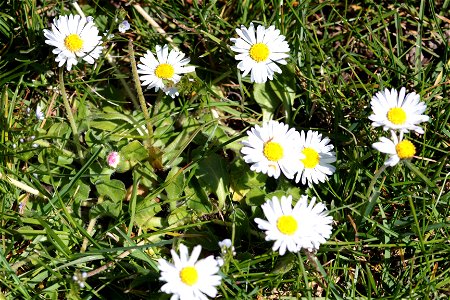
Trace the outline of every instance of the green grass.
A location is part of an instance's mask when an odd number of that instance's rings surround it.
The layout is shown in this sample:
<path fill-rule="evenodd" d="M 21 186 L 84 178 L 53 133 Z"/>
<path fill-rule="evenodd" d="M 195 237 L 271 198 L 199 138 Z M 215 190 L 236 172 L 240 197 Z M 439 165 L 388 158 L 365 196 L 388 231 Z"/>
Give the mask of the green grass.
<path fill-rule="evenodd" d="M 218 298 L 229 299 L 402 299 L 447 299 L 450 295 L 450 200 L 449 127 L 450 107 L 448 91 L 450 59 L 448 51 L 449 1 L 352 2 L 324 1 L 268 1 L 129 1 L 79 1 L 84 14 L 92 16 L 101 33 L 107 30 L 114 34 L 95 65 L 80 63 L 70 72 L 64 71 L 64 85 L 80 137 L 75 138 L 64 107 L 57 67 L 50 47 L 44 43 L 43 29 L 49 28 L 54 16 L 76 12 L 70 1 L 0 0 L 0 195 L 0 299 L 170 299 L 162 293 L 156 261 L 159 257 L 170 258 L 169 251 L 181 242 L 191 247 L 201 243 L 204 255 L 219 255 L 218 240 L 232 238 L 238 255 L 226 262 Z M 308 188 L 281 177 L 278 181 L 251 171 L 239 152 L 246 130 L 268 118 L 280 120 L 299 130 L 315 129 L 330 137 L 337 153 L 336 173 L 324 184 Z M 303 252 L 281 256 L 272 251 L 253 219 L 262 215 L 259 206 L 273 194 L 311 195 L 325 203 L 334 219 L 332 236 L 315 255 Z M 375 175 L 386 158 L 370 146 L 386 133 L 370 126 L 370 99 L 379 89 L 404 87 L 417 92 L 426 103 L 430 121 L 424 125 L 425 135 L 409 134 L 418 150 L 416 158 Z M 144 132 L 146 122 L 133 81 L 128 43 L 131 38 L 137 59 L 158 44 L 173 43 L 189 56 L 197 74 L 182 82 L 181 96 L 174 99 L 150 90 L 143 90 L 154 132 L 152 149 Z M 238 26 L 251 23 L 276 26 L 286 37 L 291 49 L 289 63 L 275 79 L 262 85 L 251 84 L 248 76 L 242 79 L 229 44 Z M 126 157 L 126 163 L 115 172 L 106 166 L 105 156 L 114 149 Z M 167 34 L 158 33 L 134 5 L 139 4 Z M 82 289 L 71 278 L 76 272 L 91 272 Z M 44 107 L 45 123 L 35 119 L 34 112 L 39 103 Z M 132 28 L 124 35 L 115 28 L 125 18 Z M 6 177 L 16 180 L 31 189 L 20 188 Z"/>

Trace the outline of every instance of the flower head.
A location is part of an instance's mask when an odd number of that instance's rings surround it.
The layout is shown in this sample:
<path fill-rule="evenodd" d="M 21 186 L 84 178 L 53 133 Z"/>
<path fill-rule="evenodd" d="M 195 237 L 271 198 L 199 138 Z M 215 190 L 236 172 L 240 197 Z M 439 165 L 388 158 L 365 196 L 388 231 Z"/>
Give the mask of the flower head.
<path fill-rule="evenodd" d="M 392 131 L 392 140 L 385 137 L 381 137 L 379 142 L 374 143 L 372 147 L 381 152 L 389 155 L 389 158 L 385 161 L 384 165 L 391 166 L 395 166 L 401 160 L 406 159 L 410 159 L 416 154 L 416 149 L 413 143 L 408 140 L 403 140 L 403 135 L 404 134 L 400 133 L 400 138 L 398 138 L 396 134 Z"/>
<path fill-rule="evenodd" d="M 180 74 L 194 72 L 195 67 L 191 66 L 185 66 L 190 62 L 190 58 L 185 58 L 185 54 L 177 50 L 172 49 L 169 53 L 167 45 L 162 46 L 156 45 L 156 58 L 149 50 L 144 56 L 140 58 L 140 64 L 138 64 L 138 73 L 143 74 L 140 78 L 142 85 L 147 86 L 148 89 L 153 88 L 157 91 L 161 89 L 168 95 L 174 98 L 179 95 L 177 88 L 174 85 L 178 83 L 181 78 Z"/>
<path fill-rule="evenodd" d="M 429 121 L 429 117 L 423 114 L 426 109 L 426 104 L 420 101 L 420 96 L 414 92 L 406 94 L 406 89 L 402 87 L 399 94 L 395 89 L 380 91 L 372 98 L 371 103 L 373 114 L 368 118 L 373 121 L 372 126 L 377 127 L 382 125 L 384 130 L 398 130 L 402 132 L 408 132 L 411 130 L 415 131 L 420 134 L 424 133 L 423 129 L 418 124 Z"/>
<path fill-rule="evenodd" d="M 224 240 L 219 242 L 218 244 L 221 249 L 222 255 L 226 255 L 227 253 L 231 253 L 233 256 L 236 255 L 235 249 L 233 245 L 232 246 L 232 241 L 229 239 L 224 239 Z"/>
<path fill-rule="evenodd" d="M 76 271 L 74 275 L 72 277 L 73 281 L 78 284 L 80 288 L 84 288 L 85 286 L 85 282 L 87 278 L 88 277 L 86 272 L 84 272 Z"/>
<path fill-rule="evenodd" d="M 161 272 L 160 280 L 166 282 L 161 288 L 162 291 L 169 294 L 173 294 L 171 300 L 184 299 L 207 299 L 205 294 L 211 297 L 215 297 L 217 293 L 216 286 L 220 285 L 221 281 L 221 277 L 217 275 L 219 268 L 217 260 L 212 256 L 208 256 L 207 258 L 198 260 L 201 250 L 201 245 L 195 246 L 190 257 L 187 247 L 181 243 L 180 248 L 180 256 L 173 249 L 171 252 L 174 263 L 170 263 L 163 259 L 158 259 L 158 266 Z"/>
<path fill-rule="evenodd" d="M 44 115 L 44 111 L 43 113 L 42 108 L 40 104 L 38 104 L 36 108 L 36 110 L 35 114 L 37 119 L 39 120 L 43 120 L 45 116 Z"/>
<path fill-rule="evenodd" d="M 284 255 L 287 250 L 291 252 L 297 252 L 302 248 L 310 250 L 316 249 L 330 237 L 332 226 L 332 217 L 327 215 L 328 213 L 324 204 L 320 203 L 315 204 L 315 198 L 314 196 L 308 206 L 308 197 L 304 194 L 292 208 L 292 195 L 287 197 L 283 196 L 279 199 L 275 196 L 262 205 L 263 212 L 268 221 L 256 217 L 255 221 L 260 229 L 265 231 L 267 241 L 275 241 L 272 250 L 278 250 L 280 255 Z"/>
<path fill-rule="evenodd" d="M 234 51 L 238 53 L 235 57 L 236 60 L 240 60 L 238 67 L 243 72 L 242 76 L 245 76 L 251 72 L 251 82 L 262 83 L 266 82 L 268 77 L 272 81 L 274 72 L 281 73 L 281 70 L 277 64 L 285 65 L 287 63 L 285 58 L 289 57 L 289 45 L 285 40 L 285 36 L 281 35 L 279 30 L 272 26 L 266 29 L 263 25 L 258 25 L 256 32 L 252 22 L 248 28 L 242 25 L 240 29 L 235 29 L 240 38 L 233 38 L 230 40 L 236 44 L 230 48 Z"/>
<path fill-rule="evenodd" d="M 108 154 L 106 159 L 107 161 L 108 166 L 115 169 L 118 165 L 120 161 L 120 156 L 118 152 L 113 151 Z"/>
<path fill-rule="evenodd" d="M 277 179 L 282 171 L 287 178 L 292 179 L 295 173 L 295 161 L 299 159 L 299 154 L 296 148 L 298 136 L 298 132 L 294 129 L 289 129 L 288 125 L 283 123 L 271 120 L 271 121 L 264 123 L 261 128 L 257 125 L 247 132 L 249 138 L 241 143 L 245 146 L 241 150 L 244 160 L 251 165 L 250 169 L 257 172 L 261 172 Z"/>
<path fill-rule="evenodd" d="M 81 58 L 89 64 L 93 64 L 95 60 L 99 58 L 103 47 L 100 45 L 101 41 L 101 37 L 98 35 L 99 31 L 93 22 L 89 22 L 86 18 L 79 15 L 70 15 L 66 16 L 61 16 L 53 21 L 52 28 L 51 30 L 44 29 L 45 43 L 55 47 L 52 52 L 57 55 L 55 61 L 59 63 L 59 68 L 66 63 L 67 70 L 70 71 L 73 65 L 78 63 L 79 58 Z"/>
<path fill-rule="evenodd" d="M 335 153 L 331 150 L 335 147 L 330 143 L 330 139 L 326 137 L 322 139 L 322 134 L 316 131 L 309 130 L 305 135 L 305 131 L 301 131 L 299 145 L 300 143 L 300 151 L 303 157 L 298 162 L 298 171 L 294 181 L 298 183 L 301 178 L 301 183 L 311 185 L 314 183 L 324 182 L 327 178 L 335 172 L 335 167 L 330 164 L 336 161 Z"/>
<path fill-rule="evenodd" d="M 118 28 L 119 32 L 124 33 L 128 30 L 130 29 L 130 25 L 128 21 L 124 20 L 123 22 L 119 24 Z"/>

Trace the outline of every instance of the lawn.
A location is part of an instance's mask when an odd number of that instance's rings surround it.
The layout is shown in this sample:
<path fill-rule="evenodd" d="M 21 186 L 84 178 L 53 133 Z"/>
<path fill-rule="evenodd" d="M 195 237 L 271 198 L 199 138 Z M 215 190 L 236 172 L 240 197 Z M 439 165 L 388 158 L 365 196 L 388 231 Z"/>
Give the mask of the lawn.
<path fill-rule="evenodd" d="M 0 0 L 0 277 L 0 299 L 450 299 L 450 96 L 450 12 L 450 1 L 298 1 L 112 0 L 106 1 Z"/>

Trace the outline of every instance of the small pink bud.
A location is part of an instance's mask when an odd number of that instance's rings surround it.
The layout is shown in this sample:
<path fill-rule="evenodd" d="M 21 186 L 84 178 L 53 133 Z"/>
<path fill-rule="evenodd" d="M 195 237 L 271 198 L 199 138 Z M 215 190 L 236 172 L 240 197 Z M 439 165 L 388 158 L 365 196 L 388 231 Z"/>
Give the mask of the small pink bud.
<path fill-rule="evenodd" d="M 114 151 L 109 153 L 106 159 L 109 166 L 113 168 L 116 168 L 120 161 L 120 156 L 118 152 L 117 152 Z"/>

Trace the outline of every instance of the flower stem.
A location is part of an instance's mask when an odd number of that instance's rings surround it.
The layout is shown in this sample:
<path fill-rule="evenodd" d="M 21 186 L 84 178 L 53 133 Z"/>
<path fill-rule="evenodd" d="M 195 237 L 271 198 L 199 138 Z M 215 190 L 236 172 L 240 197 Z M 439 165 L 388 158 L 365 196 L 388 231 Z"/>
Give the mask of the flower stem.
<path fill-rule="evenodd" d="M 137 70 L 135 57 L 134 55 L 133 42 L 130 38 L 128 46 L 131 64 L 132 72 L 136 90 L 137 92 L 140 105 L 143 112 L 147 127 L 148 131 L 149 141 L 150 146 L 154 143 L 152 142 L 153 138 L 153 128 L 145 100 L 140 82 L 139 77 Z"/>
<path fill-rule="evenodd" d="M 297 254 L 299 261 L 300 270 L 303 275 L 304 282 L 307 295 L 307 299 L 312 299 L 312 295 L 309 283 L 308 278 L 304 264 L 303 259 L 300 252 L 297 253 Z"/>
<path fill-rule="evenodd" d="M 63 100 L 64 106 L 65 106 L 66 114 L 70 124 L 73 134 L 74 143 L 75 143 L 77 150 L 80 159 L 83 159 L 83 154 L 81 149 L 81 145 L 79 139 L 79 135 L 78 131 L 73 114 L 72 113 L 72 109 L 69 102 L 67 98 L 66 90 L 65 89 L 63 72 L 64 72 L 63 68 L 59 68 L 59 79 L 60 89 Z"/>
<path fill-rule="evenodd" d="M 370 200 L 369 195 L 370 197 L 372 193 L 376 182 L 379 177 L 386 168 L 388 166 L 383 164 L 383 166 L 379 168 L 377 172 L 374 175 L 369 185 L 369 187 L 367 191 L 366 198 Z"/>

